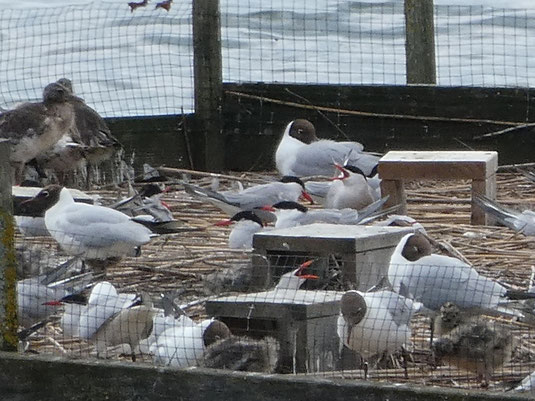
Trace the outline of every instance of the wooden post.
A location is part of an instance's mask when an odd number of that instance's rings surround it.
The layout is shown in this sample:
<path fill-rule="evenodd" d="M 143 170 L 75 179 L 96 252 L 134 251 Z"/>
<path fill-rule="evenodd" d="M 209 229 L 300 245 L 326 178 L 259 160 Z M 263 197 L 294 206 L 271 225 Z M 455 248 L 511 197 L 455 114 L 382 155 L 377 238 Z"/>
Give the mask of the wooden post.
<path fill-rule="evenodd" d="M 222 132 L 221 117 L 222 82 L 222 65 L 220 15 L 219 0 L 193 0 L 193 39 L 194 61 L 194 83 L 195 129 L 194 138 L 190 138 L 193 149 L 194 168 L 212 171 L 220 171 L 224 169 L 225 159 L 225 139 Z"/>
<path fill-rule="evenodd" d="M 6 140 L 0 139 L 0 349 L 5 351 L 16 350 L 18 344 L 17 331 L 18 327 L 17 314 L 16 279 L 16 258 L 14 246 L 14 223 L 12 214 L 11 177 L 11 170 L 9 162 L 10 150 L 10 143 Z"/>
<path fill-rule="evenodd" d="M 408 84 L 436 84 L 436 71 L 435 50 L 434 27 L 434 17 L 433 0 L 405 0 L 406 44 L 405 42 L 406 54 L 406 72 Z"/>

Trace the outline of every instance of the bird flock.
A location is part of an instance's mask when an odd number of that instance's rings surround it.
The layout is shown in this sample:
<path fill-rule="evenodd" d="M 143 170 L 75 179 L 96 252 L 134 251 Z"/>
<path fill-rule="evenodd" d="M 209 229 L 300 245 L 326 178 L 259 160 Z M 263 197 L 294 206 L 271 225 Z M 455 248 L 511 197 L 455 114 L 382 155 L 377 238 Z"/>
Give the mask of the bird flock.
<path fill-rule="evenodd" d="M 340 313 L 331 320 L 341 348 L 358 355 L 367 378 L 370 360 L 374 369 L 382 369 L 378 358 L 402 352 L 405 366 L 410 363 L 415 319 L 428 319 L 431 324 L 429 344 L 430 366 L 444 365 L 471 372 L 482 386 L 488 386 L 496 371 L 512 360 L 518 341 L 511 333 L 511 323 L 534 325 L 535 317 L 530 302 L 535 292 L 516 288 L 480 273 L 477 268 L 456 257 L 438 253 L 424 227 L 409 216 L 396 216 L 384 211 L 377 168 L 380 156 L 366 152 L 360 143 L 319 139 L 311 121 L 299 119 L 287 123 L 274 157 L 281 180 L 222 192 L 215 181 L 210 187 L 194 185 L 187 177 L 172 184 L 174 188 L 150 184 L 109 206 L 76 202 L 69 190 L 60 183 L 46 186 L 33 198 L 17 205 L 17 212 L 36 220 L 57 243 L 62 253 L 72 258 L 47 272 L 17 281 L 17 293 L 21 343 L 27 344 L 35 331 L 51 323 L 58 325 L 64 336 L 92 343 L 96 357 L 107 357 L 111 348 L 119 347 L 135 361 L 139 355 L 149 354 L 155 364 L 177 367 L 199 366 L 276 373 L 281 345 L 272 333 L 260 339 L 232 333 L 232 326 L 215 318 L 192 319 L 174 294 L 122 293 L 106 279 L 106 268 L 123 258 L 136 257 L 154 237 L 181 236 L 197 229 L 175 219 L 160 195 L 181 189 L 185 195 L 221 210 L 228 218 L 203 227 L 208 231 L 231 225 L 227 246 L 232 249 L 251 249 L 254 235 L 265 230 L 284 229 L 316 223 L 347 225 L 378 224 L 410 227 L 412 232 L 403 236 L 392 253 L 384 280 L 365 292 L 346 287 L 339 293 Z M 82 148 L 85 162 L 91 164 L 110 157 L 118 145 L 94 110 L 73 94 L 70 80 L 61 79 L 45 87 L 42 102 L 23 104 L 0 115 L 0 136 L 9 140 L 12 146 L 11 161 L 15 183 L 22 183 L 27 166 L 36 165 L 58 170 L 66 149 Z M 474 201 L 501 223 L 520 235 L 531 236 L 535 231 L 530 210 L 520 212 L 506 208 L 495 201 L 475 193 Z M 326 279 L 311 268 L 318 260 L 312 258 L 288 267 L 270 290 L 288 297 L 308 282 Z M 531 380 L 528 376 L 514 391 L 531 391 Z"/>

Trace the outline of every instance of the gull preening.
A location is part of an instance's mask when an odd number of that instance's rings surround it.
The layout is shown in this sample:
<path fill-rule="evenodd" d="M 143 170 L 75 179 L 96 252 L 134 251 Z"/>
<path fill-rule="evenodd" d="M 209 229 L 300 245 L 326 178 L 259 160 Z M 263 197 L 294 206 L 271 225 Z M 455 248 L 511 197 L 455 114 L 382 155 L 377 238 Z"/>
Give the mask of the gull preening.
<path fill-rule="evenodd" d="M 275 157 L 277 169 L 281 175 L 288 175 L 300 177 L 321 175 L 331 177 L 336 171 L 333 162 L 341 164 L 348 164 L 359 168 L 367 175 L 371 173 L 373 168 L 378 163 L 379 157 L 363 151 L 363 146 L 357 142 L 338 142 L 326 139 L 318 139 L 314 125 L 310 121 L 303 119 L 296 119 L 287 125 L 276 151 Z"/>

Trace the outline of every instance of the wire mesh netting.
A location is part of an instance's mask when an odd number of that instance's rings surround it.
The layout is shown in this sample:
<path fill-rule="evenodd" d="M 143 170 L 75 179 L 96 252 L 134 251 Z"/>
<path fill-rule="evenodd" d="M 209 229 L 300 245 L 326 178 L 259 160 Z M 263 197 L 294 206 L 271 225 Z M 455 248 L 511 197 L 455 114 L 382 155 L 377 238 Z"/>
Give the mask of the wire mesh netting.
<path fill-rule="evenodd" d="M 96 2 L 55 8 L 24 7 L 1 10 L 1 78 L 4 83 L 0 89 L 0 107 L 10 108 L 19 102 L 40 99 L 41 87 L 64 76 L 73 79 L 77 93 L 106 117 L 175 114 L 193 109 L 193 59 L 191 2 L 174 2 L 167 13 L 163 8 L 139 7 L 132 10 L 124 3 Z M 223 78 L 227 82 L 264 82 L 354 84 L 405 84 L 405 27 L 402 3 L 308 2 L 294 0 L 285 2 L 221 1 Z M 480 6 L 439 5 L 435 7 L 435 33 L 438 85 L 497 86 L 533 86 L 533 43 L 529 40 L 533 27 L 533 9 L 495 8 Z"/>
<path fill-rule="evenodd" d="M 397 240 L 383 239 L 379 248 L 360 252 L 332 251 L 332 243 L 303 239 L 303 248 L 278 249 L 272 238 L 265 243 L 257 239 L 255 252 L 227 248 L 231 230 L 220 223 L 229 217 L 183 190 L 181 185 L 168 183 L 173 189 L 159 196 L 181 222 L 179 234 L 162 234 L 142 244 L 133 240 L 127 244 L 127 230 L 121 238 L 102 226 L 97 237 L 88 236 L 86 228 L 48 232 L 49 236 L 16 235 L 19 268 L 18 292 L 20 335 L 25 349 L 41 353 L 52 353 L 77 358 L 108 358 L 173 367 L 203 366 L 217 368 L 443 385 L 467 388 L 488 385 L 493 391 L 503 391 L 515 385 L 535 368 L 533 299 L 514 300 L 532 286 L 530 250 L 533 244 L 525 237 L 512 237 L 509 228 L 468 226 L 470 201 L 468 183 L 433 185 L 414 183 L 409 186 L 409 212 L 422 222 L 430 238 L 441 239 L 433 245 L 431 259 L 416 260 L 397 246 L 413 228 L 392 228 Z M 505 199 L 512 189 L 529 203 L 533 201 L 533 188 L 520 177 L 509 174 L 499 176 L 500 198 Z M 102 203 L 111 205 L 118 194 L 96 190 Z M 249 175 L 236 177 L 253 184 L 267 177 Z M 452 256 L 457 247 L 474 267 Z M 210 186 L 210 177 L 193 181 L 200 186 Z M 460 200 L 448 209 L 437 200 L 447 204 L 453 196 Z M 339 226 L 342 234 L 352 232 L 351 226 Z M 229 180 L 219 185 L 232 187 Z"/>

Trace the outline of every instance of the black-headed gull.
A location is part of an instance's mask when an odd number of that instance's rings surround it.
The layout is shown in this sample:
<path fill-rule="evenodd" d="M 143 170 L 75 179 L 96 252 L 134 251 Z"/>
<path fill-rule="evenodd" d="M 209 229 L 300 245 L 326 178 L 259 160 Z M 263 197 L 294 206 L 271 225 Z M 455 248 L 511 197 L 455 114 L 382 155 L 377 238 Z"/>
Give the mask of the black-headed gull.
<path fill-rule="evenodd" d="M 71 194 L 66 188 L 56 185 L 50 185 L 42 190 L 33 198 L 21 204 L 28 208 L 36 207 L 45 210 L 45 225 L 50 234 L 67 253 L 86 259 L 103 259 L 120 257 L 135 253 L 141 245 L 148 243 L 154 234 L 146 227 L 133 221 L 130 217 L 116 210 L 101 206 L 75 202 Z"/>
<path fill-rule="evenodd" d="M 71 102 L 72 96 L 64 86 L 57 83 L 51 83 L 43 89 L 43 102 L 25 103 L 12 110 L 0 114 L 0 137 L 8 139 L 11 145 L 10 161 L 13 167 L 14 182 L 19 184 L 22 180 L 22 175 L 25 163 L 33 159 L 41 153 L 53 147 L 57 141 L 74 127 L 74 112 Z"/>
<path fill-rule="evenodd" d="M 421 304 L 388 290 L 383 290 L 365 293 L 352 290 L 345 292 L 341 299 L 341 309 L 337 324 L 337 334 L 344 345 L 360 354 L 364 360 L 374 355 L 386 353 L 390 354 L 400 350 L 402 346 L 409 343 L 411 338 L 411 329 L 410 325 L 412 316 L 421 309 Z"/>
<path fill-rule="evenodd" d="M 167 328 L 157 337 L 155 342 L 151 344 L 150 350 L 153 355 L 155 363 L 160 365 L 178 367 L 180 368 L 198 365 L 202 358 L 206 348 L 216 341 L 231 335 L 230 331 L 226 325 L 218 320 L 210 319 L 206 319 L 199 323 L 195 322 L 188 318 L 184 318 L 180 323 Z"/>
<path fill-rule="evenodd" d="M 326 139 L 318 139 L 314 125 L 309 120 L 297 119 L 287 125 L 275 154 L 276 166 L 280 175 L 289 175 L 301 177 L 318 175 L 333 176 L 335 172 L 333 162 L 352 165 L 361 169 L 366 174 L 370 174 L 380 157 L 364 152 L 362 144 L 355 142 L 338 142 Z"/>
<path fill-rule="evenodd" d="M 499 222 L 517 232 L 519 232 L 527 236 L 535 236 L 535 212 L 530 210 L 525 210 L 521 212 L 508 208 L 489 198 L 479 193 L 473 193 L 473 201 L 486 212 L 495 218 Z"/>
<path fill-rule="evenodd" d="M 436 312 L 447 302 L 451 302 L 463 309 L 491 311 L 495 310 L 509 299 L 515 298 L 520 299 L 533 296 L 528 293 L 508 290 L 502 285 L 495 281 L 481 275 L 471 266 L 456 258 L 432 253 L 431 243 L 422 233 L 406 234 L 396 247 L 391 257 L 388 273 L 388 279 L 397 293 L 420 302 L 428 309 Z"/>
<path fill-rule="evenodd" d="M 231 191 L 225 191 L 217 192 L 213 191 L 186 183 L 183 183 L 186 191 L 190 194 L 198 197 L 211 203 L 222 210 L 230 216 L 234 215 L 240 211 L 245 210 L 251 210 L 282 201 L 296 201 L 303 198 L 313 203 L 312 199 L 306 191 L 303 183 L 300 179 L 295 177 L 285 176 L 278 182 L 274 182 L 252 186 L 237 192 Z M 273 216 L 257 209 L 256 212 L 263 221 L 272 221 Z"/>

